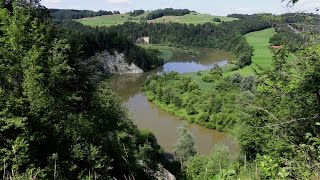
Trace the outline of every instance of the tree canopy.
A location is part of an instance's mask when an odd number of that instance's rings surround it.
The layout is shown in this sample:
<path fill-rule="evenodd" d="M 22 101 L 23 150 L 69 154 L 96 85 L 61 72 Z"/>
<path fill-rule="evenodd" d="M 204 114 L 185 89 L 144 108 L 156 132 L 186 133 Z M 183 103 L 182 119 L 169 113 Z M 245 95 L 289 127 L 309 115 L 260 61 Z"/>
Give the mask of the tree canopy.
<path fill-rule="evenodd" d="M 5 179 L 17 178 L 26 179 L 32 178 L 47 179 L 75 179 L 92 178 L 107 179 L 114 178 L 121 179 L 126 177 L 147 178 L 151 176 L 145 168 L 156 169 L 158 166 L 147 166 L 151 164 L 156 165 L 160 160 L 160 148 L 152 134 L 145 132 L 140 132 L 128 116 L 126 108 L 122 106 L 120 101 L 115 94 L 110 91 L 107 84 L 103 83 L 99 63 L 95 58 L 90 58 L 90 52 L 82 53 L 81 49 L 82 41 L 76 45 L 70 34 L 59 31 L 49 18 L 47 12 L 36 1 L 12 1 L 12 9 L 0 8 L 0 15 L 0 73 L 0 158 L 2 162 L 0 168 Z M 77 33 L 77 38 L 81 40 L 89 35 Z"/>

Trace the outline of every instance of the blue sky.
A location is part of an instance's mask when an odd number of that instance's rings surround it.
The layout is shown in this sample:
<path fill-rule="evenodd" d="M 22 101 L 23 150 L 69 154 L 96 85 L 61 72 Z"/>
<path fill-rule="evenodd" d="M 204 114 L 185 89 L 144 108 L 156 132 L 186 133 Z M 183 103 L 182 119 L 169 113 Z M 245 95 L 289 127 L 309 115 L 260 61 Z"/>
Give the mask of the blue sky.
<path fill-rule="evenodd" d="M 287 7 L 287 2 L 281 2 L 281 0 L 42 0 L 42 4 L 43 4 L 49 8 L 78 9 L 103 10 L 118 10 L 121 12 L 126 12 L 137 9 L 152 10 L 156 9 L 169 7 L 178 8 L 186 8 L 192 10 L 203 13 L 207 13 L 217 15 L 226 15 L 232 13 L 247 13 L 249 14 L 263 12 L 279 14 L 280 13 L 300 11 L 309 12 L 315 12 L 315 7 L 320 7 L 320 0 L 302 0 L 293 8 Z"/>

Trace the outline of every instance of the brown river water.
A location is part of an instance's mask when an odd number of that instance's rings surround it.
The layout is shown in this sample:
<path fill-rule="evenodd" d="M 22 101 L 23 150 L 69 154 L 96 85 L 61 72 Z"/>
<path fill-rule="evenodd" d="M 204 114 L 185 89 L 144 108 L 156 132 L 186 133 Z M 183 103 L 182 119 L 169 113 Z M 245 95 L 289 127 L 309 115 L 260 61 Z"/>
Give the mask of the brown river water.
<path fill-rule="evenodd" d="M 169 113 L 158 108 L 155 104 L 148 102 L 146 97 L 142 91 L 142 87 L 146 78 L 151 75 L 164 72 L 175 71 L 181 73 L 195 72 L 212 68 L 214 64 L 223 65 L 233 57 L 228 52 L 217 50 L 201 48 L 203 49 L 197 49 L 200 55 L 192 56 L 180 52 L 178 53 L 174 53 L 172 59 L 163 66 L 149 72 L 141 74 L 123 75 L 114 75 L 110 80 L 110 85 L 115 92 L 122 98 L 128 109 L 133 120 L 140 129 L 146 129 L 154 133 L 157 138 L 158 142 L 167 152 L 172 153 L 179 134 L 178 128 L 187 122 Z M 214 147 L 218 145 L 225 145 L 234 153 L 238 152 L 238 147 L 234 139 L 225 133 L 203 127 L 203 126 L 188 123 L 189 130 L 195 142 L 197 152 L 201 154 L 209 154 Z"/>

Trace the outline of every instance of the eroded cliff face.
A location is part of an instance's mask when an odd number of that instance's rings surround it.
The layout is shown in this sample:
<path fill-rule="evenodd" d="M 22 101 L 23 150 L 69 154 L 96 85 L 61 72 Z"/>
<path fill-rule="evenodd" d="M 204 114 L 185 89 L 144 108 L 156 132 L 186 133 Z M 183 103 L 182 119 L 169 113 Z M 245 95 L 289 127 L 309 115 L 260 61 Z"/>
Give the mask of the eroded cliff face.
<path fill-rule="evenodd" d="M 143 70 L 137 66 L 133 63 L 129 64 L 125 61 L 125 57 L 123 53 L 119 53 L 115 51 L 113 55 L 106 51 L 104 51 L 98 56 L 102 59 L 103 63 L 103 67 L 105 71 L 105 72 L 115 74 L 136 74 L 143 73 Z"/>

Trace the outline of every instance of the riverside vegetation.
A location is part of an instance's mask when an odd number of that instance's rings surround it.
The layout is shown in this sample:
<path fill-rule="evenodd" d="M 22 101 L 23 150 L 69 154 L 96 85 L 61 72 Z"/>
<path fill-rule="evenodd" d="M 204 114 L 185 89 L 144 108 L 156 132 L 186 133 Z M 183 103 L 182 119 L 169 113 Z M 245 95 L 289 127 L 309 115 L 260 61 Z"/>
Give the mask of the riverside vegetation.
<path fill-rule="evenodd" d="M 232 73 L 225 71 L 220 67 L 216 66 L 208 72 L 200 72 L 188 75 L 180 74 L 173 72 L 161 75 L 151 76 L 145 83 L 144 89 L 148 99 L 164 109 L 191 122 L 197 123 L 207 127 L 229 132 L 237 138 L 241 148 L 241 155 L 230 155 L 228 149 L 218 148 L 211 155 L 205 156 L 197 155 L 191 156 L 183 162 L 186 179 L 303 179 L 307 179 L 319 177 L 319 124 L 320 119 L 319 114 L 320 99 L 319 88 L 319 60 L 320 56 L 319 45 L 315 43 L 305 43 L 297 49 L 296 42 L 302 42 L 304 35 L 295 33 L 290 42 L 285 37 L 294 32 L 286 32 L 283 27 L 276 27 L 279 34 L 269 33 L 272 29 L 249 33 L 247 37 L 254 48 L 255 70 L 249 71 L 241 69 Z M 265 55 L 255 52 L 268 47 L 268 38 L 273 45 L 283 45 L 283 48 L 274 50 L 270 49 Z M 291 52 L 295 52 L 297 59 L 292 61 Z M 257 38 L 252 40 L 257 34 L 262 42 L 257 42 Z M 264 34 L 268 36 L 267 40 L 260 36 Z M 236 72 L 247 74 L 244 76 Z"/>

